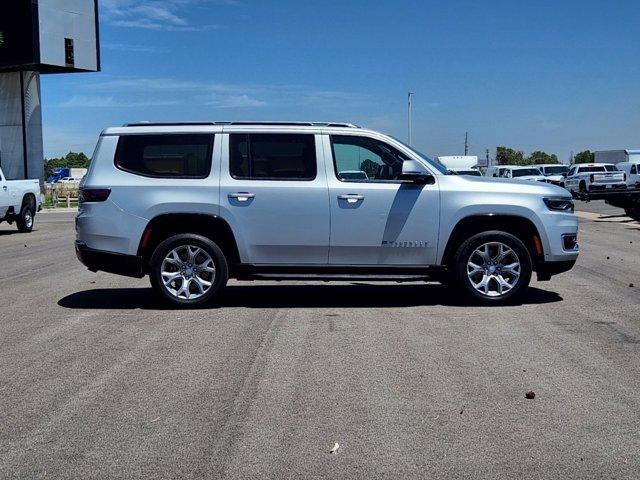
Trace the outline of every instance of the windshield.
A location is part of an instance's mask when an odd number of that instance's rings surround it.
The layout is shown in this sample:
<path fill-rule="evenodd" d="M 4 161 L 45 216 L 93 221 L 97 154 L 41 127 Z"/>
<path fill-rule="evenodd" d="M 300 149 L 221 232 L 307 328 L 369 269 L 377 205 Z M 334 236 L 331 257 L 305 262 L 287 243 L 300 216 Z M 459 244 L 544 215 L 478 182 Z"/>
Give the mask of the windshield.
<path fill-rule="evenodd" d="M 541 173 L 538 169 L 534 168 L 527 168 L 523 169 L 516 169 L 512 171 L 512 176 L 513 178 L 517 177 L 528 176 L 539 176 L 542 174 Z"/>
<path fill-rule="evenodd" d="M 447 167 L 437 160 L 432 159 L 426 155 L 422 153 L 398 139 L 394 137 L 391 137 L 422 159 L 442 174 L 450 174 L 450 173 Z"/>
<path fill-rule="evenodd" d="M 549 167 L 544 167 L 544 173 L 547 175 L 557 175 L 565 173 L 569 170 L 567 166 L 551 166 Z"/>

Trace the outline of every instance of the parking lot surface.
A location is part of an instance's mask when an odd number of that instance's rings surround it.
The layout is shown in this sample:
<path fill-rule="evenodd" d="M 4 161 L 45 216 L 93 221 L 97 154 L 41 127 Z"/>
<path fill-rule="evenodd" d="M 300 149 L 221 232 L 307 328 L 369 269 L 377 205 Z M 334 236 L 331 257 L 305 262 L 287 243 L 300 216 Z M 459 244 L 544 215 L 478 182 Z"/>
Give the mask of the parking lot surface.
<path fill-rule="evenodd" d="M 213 478 L 638 478 L 640 459 L 640 225 L 599 202 L 580 206 L 582 253 L 575 269 L 548 282 L 534 282 L 522 305 L 497 308 L 464 306 L 456 294 L 434 284 L 388 284 L 231 282 L 221 302 L 206 309 L 184 311 L 167 309 L 155 300 L 146 281 L 88 272 L 74 257 L 72 212 L 38 214 L 34 233 L 22 234 L 6 224 L 0 225 L 2 304 L 0 311 L 0 478 Z M 536 399 L 524 398 L 532 389 Z"/>

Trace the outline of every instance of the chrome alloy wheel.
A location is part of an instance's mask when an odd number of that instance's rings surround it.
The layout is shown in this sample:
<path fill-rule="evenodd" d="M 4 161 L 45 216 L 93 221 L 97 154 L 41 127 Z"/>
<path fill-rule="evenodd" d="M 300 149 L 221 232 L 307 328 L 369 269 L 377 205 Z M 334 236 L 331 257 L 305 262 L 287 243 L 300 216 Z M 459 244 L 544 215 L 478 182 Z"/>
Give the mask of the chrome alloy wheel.
<path fill-rule="evenodd" d="M 499 297 L 511 291 L 517 283 L 521 273 L 521 266 L 519 258 L 513 249 L 500 242 L 489 242 L 480 246 L 470 255 L 467 265 L 467 273 L 469 280 L 475 289 L 483 295 L 491 297 Z"/>
<path fill-rule="evenodd" d="M 30 211 L 28 209 L 25 213 L 24 218 L 25 227 L 30 228 L 33 226 L 33 217 Z"/>
<path fill-rule="evenodd" d="M 184 300 L 194 300 L 205 294 L 212 286 L 216 274 L 215 265 L 211 256 L 203 248 L 192 245 L 182 245 L 175 248 L 168 253 L 162 263 L 161 276 L 164 286 L 171 295 Z"/>

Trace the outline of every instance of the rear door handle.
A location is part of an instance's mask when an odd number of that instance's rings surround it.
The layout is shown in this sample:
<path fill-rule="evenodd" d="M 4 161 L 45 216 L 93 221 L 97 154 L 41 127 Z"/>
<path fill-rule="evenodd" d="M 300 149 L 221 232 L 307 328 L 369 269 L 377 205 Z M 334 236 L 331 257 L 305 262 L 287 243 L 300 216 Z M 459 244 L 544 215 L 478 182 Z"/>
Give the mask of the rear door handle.
<path fill-rule="evenodd" d="M 235 199 L 241 202 L 245 202 L 255 197 L 255 194 L 246 192 L 240 192 L 236 193 L 232 193 L 228 194 L 228 198 Z"/>
<path fill-rule="evenodd" d="M 341 200 L 345 200 L 349 203 L 355 203 L 364 199 L 364 196 L 360 194 L 340 194 L 342 195 L 338 195 L 338 199 Z"/>

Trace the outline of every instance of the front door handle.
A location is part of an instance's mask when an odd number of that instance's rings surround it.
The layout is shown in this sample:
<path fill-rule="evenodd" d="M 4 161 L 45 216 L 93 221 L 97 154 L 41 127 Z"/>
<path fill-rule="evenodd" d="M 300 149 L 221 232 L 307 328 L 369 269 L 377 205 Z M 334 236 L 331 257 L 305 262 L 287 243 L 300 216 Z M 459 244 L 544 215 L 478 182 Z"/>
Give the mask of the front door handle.
<path fill-rule="evenodd" d="M 342 195 L 338 195 L 338 199 L 341 200 L 345 200 L 349 203 L 355 203 L 364 199 L 364 196 L 360 194 L 340 194 Z"/>
<path fill-rule="evenodd" d="M 240 202 L 245 202 L 255 197 L 255 194 L 246 192 L 240 192 L 236 193 L 232 193 L 228 194 L 229 199 L 234 199 L 239 201 Z"/>
<path fill-rule="evenodd" d="M 7 191 L 8 187 L 7 186 L 3 186 L 3 190 L 6 191 Z"/>

